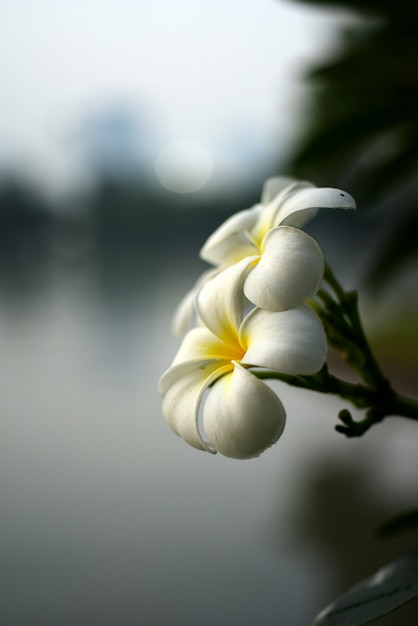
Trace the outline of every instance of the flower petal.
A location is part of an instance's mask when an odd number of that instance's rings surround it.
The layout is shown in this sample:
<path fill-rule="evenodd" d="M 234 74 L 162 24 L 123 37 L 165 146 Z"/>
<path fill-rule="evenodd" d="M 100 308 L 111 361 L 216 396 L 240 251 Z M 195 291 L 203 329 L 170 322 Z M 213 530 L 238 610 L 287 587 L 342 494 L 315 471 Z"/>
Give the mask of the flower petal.
<path fill-rule="evenodd" d="M 259 258 L 253 256 L 244 259 L 220 272 L 213 278 L 206 282 L 198 292 L 195 303 L 198 316 L 207 327 L 218 337 L 230 345 L 237 345 L 238 332 L 242 319 L 244 303 L 243 284 L 249 269 Z"/>
<path fill-rule="evenodd" d="M 298 181 L 289 179 L 289 184 L 281 189 L 276 196 L 272 198 L 270 202 L 264 206 L 264 209 L 261 213 L 256 225 L 254 227 L 251 232 L 252 237 L 260 244 L 263 239 L 268 232 L 273 229 L 281 223 L 281 208 L 283 204 L 287 199 L 292 197 L 300 191 L 307 189 L 313 189 L 314 185 L 312 183 L 305 181 Z"/>
<path fill-rule="evenodd" d="M 221 340 L 208 329 L 202 326 L 192 329 L 185 335 L 172 363 L 174 365 L 199 359 L 204 362 L 208 359 L 216 360 L 217 359 L 223 359 L 228 361 L 242 357 L 243 353 L 239 346 L 238 342 L 233 346 Z"/>
<path fill-rule="evenodd" d="M 262 205 L 266 205 L 269 203 L 281 192 L 290 185 L 296 181 L 292 178 L 288 177 L 271 177 L 264 182 L 262 190 L 261 201 Z"/>
<path fill-rule="evenodd" d="M 200 251 L 200 257 L 204 260 L 215 265 L 225 266 L 234 263 L 247 256 L 258 254 L 258 249 L 248 236 L 248 232 L 253 228 L 257 221 L 262 210 L 261 204 L 239 212 L 233 215 L 220 225 L 208 239 Z"/>
<path fill-rule="evenodd" d="M 160 393 L 164 396 L 163 405 L 163 413 L 166 420 L 172 430 L 189 444 L 198 449 L 216 453 L 216 451 L 210 443 L 204 441 L 199 431 L 198 422 L 199 409 L 202 397 L 205 391 L 211 383 L 226 372 L 231 370 L 232 365 L 221 361 L 217 362 L 212 360 L 182 363 L 167 370 L 160 379 L 159 386 Z"/>
<path fill-rule="evenodd" d="M 274 392 L 264 383 L 239 364 L 235 364 L 234 371 L 225 375 L 218 379 L 210 390 L 206 399 L 203 410 L 203 423 L 206 434 L 216 449 L 225 456 L 240 459 L 245 459 L 255 457 L 275 443 L 283 432 L 285 421 L 285 411 L 281 402 Z"/>
<path fill-rule="evenodd" d="M 185 334 L 190 325 L 191 325 L 194 313 L 194 301 L 196 293 L 195 288 L 192 288 L 182 299 L 175 310 L 172 321 L 172 331 L 175 336 L 181 336 Z"/>
<path fill-rule="evenodd" d="M 350 194 L 339 189 L 331 188 L 307 188 L 302 189 L 291 195 L 284 201 L 277 215 L 278 220 L 277 224 L 300 227 L 312 218 L 316 214 L 318 209 L 324 208 L 355 209 L 356 205 L 355 201 Z"/>
<path fill-rule="evenodd" d="M 280 226 L 267 234 L 263 242 L 264 251 L 259 261 L 250 271 L 244 283 L 244 292 L 247 298 L 258 307 L 274 311 L 278 311 L 301 305 L 308 297 L 315 295 L 323 278 L 324 268 L 324 260 L 321 250 L 315 240 L 303 231 L 292 227 Z"/>
<path fill-rule="evenodd" d="M 216 274 L 218 270 L 216 269 L 210 269 L 202 274 L 194 286 L 183 298 L 178 305 L 174 313 L 172 321 L 172 330 L 174 335 L 179 336 L 183 336 L 192 322 L 195 313 L 194 304 L 195 297 L 200 286 Z"/>
<path fill-rule="evenodd" d="M 246 353 L 241 362 L 250 366 L 256 366 L 275 370 L 282 373 L 294 375 L 309 375 L 318 372 L 325 363 L 327 348 L 326 336 L 321 322 L 314 312 L 305 305 L 280 312 L 272 312 L 261 309 L 255 309 L 248 314 L 244 320 L 240 332 L 240 340 L 243 346 L 247 348 Z"/>

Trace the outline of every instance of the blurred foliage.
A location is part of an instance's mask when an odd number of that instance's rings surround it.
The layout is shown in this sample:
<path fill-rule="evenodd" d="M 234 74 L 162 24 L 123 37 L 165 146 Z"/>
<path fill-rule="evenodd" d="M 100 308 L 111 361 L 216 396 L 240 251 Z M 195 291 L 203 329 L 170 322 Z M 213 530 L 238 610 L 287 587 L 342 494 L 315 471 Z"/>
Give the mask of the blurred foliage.
<path fill-rule="evenodd" d="M 299 550 L 308 548 L 318 555 L 319 563 L 331 573 L 324 599 L 319 601 L 317 611 L 322 610 L 321 602 L 328 604 L 333 598 L 386 564 L 416 549 L 417 527 L 411 525 L 407 532 L 394 533 L 384 538 L 376 532 L 383 520 L 394 519 L 394 512 L 398 507 L 410 509 L 415 503 L 413 489 L 395 492 L 391 489 L 377 487 L 374 472 L 378 470 L 364 452 L 357 448 L 351 452 L 350 462 L 337 454 L 329 454 L 306 468 L 306 480 L 298 497 L 284 515 L 283 508 L 277 509 L 275 524 L 271 527 L 270 541 L 282 559 L 284 550 Z M 410 626 L 416 623 L 418 603 L 417 599 L 375 622 L 382 626 Z M 340 621 L 345 624 L 352 623 Z"/>
<path fill-rule="evenodd" d="M 418 3 L 413 0 L 371 0 L 366 3 L 359 0 L 304 0 L 306 3 L 350 9 L 358 18 L 343 26 L 339 34 L 337 48 L 332 51 L 332 57 L 312 67 L 306 76 L 312 95 L 307 127 L 290 161 L 289 171 L 296 176 L 310 179 L 320 184 L 345 187 L 356 198 L 360 210 L 374 208 L 378 221 L 386 223 L 384 239 L 369 271 L 368 287 L 380 288 L 417 256 L 416 233 L 418 229 Z"/>

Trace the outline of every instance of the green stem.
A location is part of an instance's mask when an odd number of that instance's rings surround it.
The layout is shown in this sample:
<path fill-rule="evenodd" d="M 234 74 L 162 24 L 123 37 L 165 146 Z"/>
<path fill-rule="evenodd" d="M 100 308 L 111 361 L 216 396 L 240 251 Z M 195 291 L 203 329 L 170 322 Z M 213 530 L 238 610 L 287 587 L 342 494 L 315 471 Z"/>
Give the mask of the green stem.
<path fill-rule="evenodd" d="M 402 395 L 392 390 L 391 414 L 395 415 L 399 415 L 405 417 L 416 420 L 418 419 L 418 402 L 415 400 L 408 397 Z"/>
<path fill-rule="evenodd" d="M 325 263 L 324 279 L 329 285 L 332 289 L 337 297 L 338 301 L 342 304 L 344 302 L 346 295 L 345 291 L 335 276 L 328 264 L 329 263 Z"/>
<path fill-rule="evenodd" d="M 374 424 L 378 423 L 388 416 L 399 416 L 418 421 L 418 401 L 402 395 L 395 391 L 388 385 L 383 389 L 376 389 L 360 384 L 351 383 L 344 381 L 329 373 L 325 365 L 319 373 L 311 376 L 294 376 L 266 370 L 252 370 L 253 374 L 262 379 L 279 380 L 293 386 L 304 388 L 317 392 L 337 395 L 352 403 L 356 407 L 362 409 L 368 409 L 365 418 L 359 422 L 354 422 L 348 412 L 342 411 L 340 417 L 346 426 L 338 426 L 337 430 L 344 433 L 348 436 L 360 436 Z"/>
<path fill-rule="evenodd" d="M 322 321 L 326 332 L 329 344 L 338 350 L 346 361 L 358 375 L 362 382 L 357 384 L 344 381 L 329 373 L 326 364 L 317 374 L 310 376 L 295 376 L 272 371 L 251 370 L 259 379 L 277 379 L 294 386 L 308 389 L 322 393 L 331 393 L 339 396 L 352 403 L 355 407 L 366 410 L 364 418 L 356 422 L 345 408 L 340 412 L 339 417 L 342 423 L 336 426 L 337 430 L 349 437 L 357 437 L 362 435 L 373 425 L 381 421 L 386 417 L 396 415 L 418 421 L 418 402 L 395 391 L 381 370 L 371 350 L 365 334 L 359 313 L 357 292 L 353 291 L 346 292 L 340 284 L 330 268 L 326 264 L 324 279 L 330 290 L 322 289 L 318 291 L 318 300 L 311 303 Z"/>
<path fill-rule="evenodd" d="M 326 263 L 324 278 L 325 282 L 329 285 L 337 298 L 338 302 L 334 301 L 330 295 L 321 291 L 318 294 L 324 304 L 324 309 L 318 312 L 323 321 L 331 344 L 341 351 L 341 346 L 345 345 L 344 354 L 347 362 L 367 384 L 383 394 L 387 393 L 390 385 L 379 366 L 372 352 L 366 337 L 358 308 L 358 296 L 356 291 L 345 291 L 327 264 Z"/>

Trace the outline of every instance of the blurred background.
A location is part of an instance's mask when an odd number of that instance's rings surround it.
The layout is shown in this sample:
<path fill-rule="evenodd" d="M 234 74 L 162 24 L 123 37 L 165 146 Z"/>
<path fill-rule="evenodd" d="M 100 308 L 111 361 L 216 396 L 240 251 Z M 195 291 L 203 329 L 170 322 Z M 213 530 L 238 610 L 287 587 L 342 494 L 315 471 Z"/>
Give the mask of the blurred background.
<path fill-rule="evenodd" d="M 416 425 L 392 417 L 358 441 L 347 440 L 333 430 L 342 401 L 278 385 L 289 419 L 279 444 L 256 460 L 241 462 L 199 453 L 177 438 L 164 423 L 156 385 L 178 347 L 169 330 L 174 307 L 206 266 L 198 258 L 199 249 L 213 229 L 229 215 L 258 201 L 264 179 L 277 174 L 297 175 L 321 185 L 343 187 L 359 201 L 357 214 L 323 213 L 308 227 L 346 288 L 360 288 L 366 326 L 380 362 L 400 392 L 417 395 L 417 258 L 418 14 L 414 3 L 403 0 L 362 2 L 214 0 L 205 5 L 187 0 L 67 2 L 63 0 L 3 0 L 0 6 L 0 184 L 1 588 L 0 619 L 6 626 L 87 626 L 268 625 L 302 626 L 344 589 L 417 544 L 415 531 L 382 540 L 374 531 L 385 518 L 416 505 L 418 465 Z M 411 624 L 418 605 L 412 603 L 380 624 Z"/>

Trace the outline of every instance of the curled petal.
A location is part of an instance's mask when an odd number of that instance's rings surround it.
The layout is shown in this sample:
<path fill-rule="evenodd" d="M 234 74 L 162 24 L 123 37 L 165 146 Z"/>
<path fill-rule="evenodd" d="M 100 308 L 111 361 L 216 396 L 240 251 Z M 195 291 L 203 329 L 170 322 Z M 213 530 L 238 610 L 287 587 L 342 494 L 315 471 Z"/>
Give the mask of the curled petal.
<path fill-rule="evenodd" d="M 262 205 L 266 205 L 272 201 L 278 194 L 291 185 L 296 181 L 292 178 L 288 177 L 271 177 L 264 182 L 262 190 L 261 201 Z"/>
<path fill-rule="evenodd" d="M 281 226 L 267 233 L 263 243 L 264 251 L 259 261 L 250 271 L 245 281 L 244 292 L 247 298 L 258 307 L 274 311 L 279 311 L 300 305 L 308 298 L 316 294 L 323 277 L 324 269 L 324 261 L 322 253 L 316 241 L 304 232 L 296 228 Z"/>
<path fill-rule="evenodd" d="M 199 431 L 198 422 L 199 408 L 203 394 L 210 384 L 225 372 L 231 370 L 232 365 L 221 361 L 217 362 L 211 360 L 182 363 L 167 370 L 160 379 L 159 386 L 160 393 L 164 396 L 163 403 L 163 413 L 166 420 L 171 429 L 193 447 L 215 453 L 216 451 L 210 443 L 204 441 Z"/>
<path fill-rule="evenodd" d="M 266 234 L 281 223 L 281 217 L 282 206 L 288 198 L 292 197 L 300 191 L 306 189 L 313 189 L 314 185 L 306 181 L 298 181 L 290 179 L 278 179 L 281 180 L 288 180 L 288 184 L 282 187 L 275 196 L 271 199 L 269 203 L 265 205 L 256 224 L 252 230 L 251 234 L 255 240 L 260 244 Z M 274 183 L 271 187 L 274 188 Z"/>
<path fill-rule="evenodd" d="M 238 332 L 242 319 L 244 304 L 243 284 L 249 269 L 259 257 L 248 257 L 222 271 L 213 278 L 205 283 L 198 293 L 196 299 L 196 308 L 198 316 L 207 327 L 218 337 L 227 343 L 236 345 Z"/>
<path fill-rule="evenodd" d="M 250 366 L 256 366 L 271 369 L 281 373 L 296 375 L 310 375 L 319 371 L 325 362 L 327 350 L 327 339 L 321 322 L 312 310 L 304 305 L 284 311 L 278 312 L 272 312 L 261 309 L 255 309 L 246 316 L 241 327 L 240 340 L 243 346 L 247 348 L 246 353 L 241 362 Z"/>
<path fill-rule="evenodd" d="M 248 235 L 256 223 L 262 210 L 261 205 L 257 205 L 249 209 L 244 210 L 235 214 L 229 218 L 219 227 L 214 232 L 208 239 L 200 251 L 200 257 L 204 260 L 215 265 L 223 266 L 232 264 L 245 257 L 259 253 L 258 247 L 254 243 Z"/>
<path fill-rule="evenodd" d="M 218 270 L 210 269 L 202 274 L 194 286 L 183 298 L 178 305 L 174 313 L 172 321 L 172 326 L 173 334 L 177 336 L 183 336 L 192 323 L 195 314 L 194 303 L 195 297 L 200 286 L 216 274 Z"/>
<path fill-rule="evenodd" d="M 350 209 L 355 209 L 356 205 L 355 201 L 350 194 L 339 189 L 331 188 L 306 188 L 299 190 L 295 193 L 291 195 L 284 201 L 277 214 L 278 221 L 277 224 L 300 227 L 312 218 L 317 213 L 318 209 L 327 208 Z"/>
<path fill-rule="evenodd" d="M 207 367 L 212 364 L 220 368 L 222 364 L 211 359 L 199 360 L 195 359 L 188 361 L 172 365 L 163 373 L 158 382 L 158 390 L 161 396 L 165 396 L 173 385 L 182 377 L 188 376 L 189 374 L 202 367 L 206 370 Z"/>
<path fill-rule="evenodd" d="M 193 288 L 185 295 L 178 305 L 174 313 L 172 321 L 172 328 L 174 336 L 183 336 L 192 322 L 194 314 L 194 308 L 195 288 Z"/>
<path fill-rule="evenodd" d="M 258 456 L 278 440 L 283 431 L 285 423 L 285 411 L 281 402 L 274 392 L 264 383 L 239 364 L 235 364 L 234 371 L 218 379 L 210 390 L 205 402 L 203 412 L 203 423 L 206 434 L 216 449 L 225 456 L 240 459 L 245 459 Z"/>

